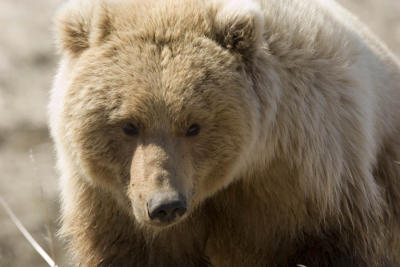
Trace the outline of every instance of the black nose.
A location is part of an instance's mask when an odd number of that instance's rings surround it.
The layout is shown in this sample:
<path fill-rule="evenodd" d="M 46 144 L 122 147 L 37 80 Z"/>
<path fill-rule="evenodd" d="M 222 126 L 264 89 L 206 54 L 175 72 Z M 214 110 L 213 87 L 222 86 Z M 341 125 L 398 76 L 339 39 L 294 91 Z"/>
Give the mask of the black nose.
<path fill-rule="evenodd" d="M 147 207 L 149 216 L 151 220 L 155 221 L 159 221 L 163 223 L 169 223 L 182 216 L 186 211 L 186 202 L 185 198 L 181 195 L 177 193 L 161 193 L 163 194 L 158 194 L 154 196 L 147 203 Z"/>

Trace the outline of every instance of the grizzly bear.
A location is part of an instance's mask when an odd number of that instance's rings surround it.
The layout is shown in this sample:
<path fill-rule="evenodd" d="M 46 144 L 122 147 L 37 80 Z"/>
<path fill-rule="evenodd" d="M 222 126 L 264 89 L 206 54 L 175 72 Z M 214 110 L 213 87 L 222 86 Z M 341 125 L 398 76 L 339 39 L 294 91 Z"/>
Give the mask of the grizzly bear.
<path fill-rule="evenodd" d="M 63 7 L 57 17 L 58 44 L 62 55 L 49 106 L 50 125 L 58 156 L 58 165 L 61 175 L 62 223 L 61 234 L 67 241 L 77 266 L 297 266 L 400 266 L 400 65 L 391 53 L 355 18 L 331 0 L 71 0 Z"/>

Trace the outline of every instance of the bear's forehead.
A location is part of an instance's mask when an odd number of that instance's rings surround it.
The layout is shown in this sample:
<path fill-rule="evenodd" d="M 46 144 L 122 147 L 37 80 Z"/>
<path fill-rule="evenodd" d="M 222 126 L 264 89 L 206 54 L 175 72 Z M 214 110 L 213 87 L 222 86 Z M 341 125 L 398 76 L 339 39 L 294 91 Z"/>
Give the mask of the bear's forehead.
<path fill-rule="evenodd" d="M 209 104 L 223 89 L 211 90 L 220 86 L 231 71 L 231 66 L 234 62 L 230 54 L 219 47 L 210 40 L 204 39 L 193 46 L 194 39 L 187 45 L 172 42 L 161 45 L 152 42 L 120 43 L 118 48 L 114 47 L 103 48 L 106 50 L 113 50 L 113 57 L 105 57 L 96 50 L 85 54 L 82 66 L 76 70 L 77 75 L 72 90 L 82 91 L 85 87 L 87 96 L 81 99 L 91 99 L 96 103 L 100 103 L 109 114 L 111 120 L 116 121 L 132 117 L 137 117 L 144 119 L 150 116 L 154 118 L 162 117 L 179 118 L 183 111 L 189 116 L 193 114 L 201 114 L 210 109 Z M 209 61 L 216 57 L 218 58 L 213 66 Z"/>
<path fill-rule="evenodd" d="M 137 39 L 152 39 L 158 42 L 167 42 L 174 39 L 177 39 L 184 35 L 197 34 L 211 35 L 212 29 L 212 22 L 210 13 L 210 9 L 206 7 L 205 2 L 201 0 L 169 0 L 127 1 L 121 0 L 119 1 L 108 1 L 108 14 L 104 14 L 111 18 L 111 23 L 114 29 L 121 32 L 128 32 Z"/>
<path fill-rule="evenodd" d="M 135 43 L 121 43 L 119 48 L 115 48 L 114 55 L 111 59 L 100 56 L 92 61 L 99 62 L 95 68 L 91 70 L 96 77 L 98 73 L 104 73 L 104 76 L 100 77 L 104 83 L 113 83 L 117 80 L 124 83 L 124 88 L 130 91 L 162 92 L 164 91 L 179 94 L 183 94 L 182 90 L 186 91 L 195 89 L 207 82 L 213 72 L 218 71 L 218 67 L 222 68 L 223 64 L 228 64 L 232 61 L 228 55 L 222 51 L 215 48 L 213 44 L 207 44 L 206 39 L 204 45 L 180 44 L 174 45 L 173 43 L 162 45 L 147 42 Z M 225 54 L 220 56 L 220 60 L 225 59 L 225 61 L 214 66 L 208 62 L 215 56 L 221 54 Z"/>
<path fill-rule="evenodd" d="M 178 95 L 180 99 L 190 98 L 197 94 L 201 94 L 203 89 L 210 85 L 217 85 L 224 81 L 228 76 L 232 76 L 232 72 L 239 63 L 237 59 L 210 39 L 202 37 L 196 37 L 184 40 L 170 41 L 166 43 L 158 43 L 148 40 L 120 39 L 86 54 L 86 58 L 82 62 L 81 68 L 76 71 L 83 80 L 93 79 L 92 83 L 103 87 L 107 90 L 111 88 L 120 94 L 128 95 L 128 98 L 134 98 L 134 94 L 154 94 L 163 95 L 165 99 L 172 95 L 174 100 Z"/>

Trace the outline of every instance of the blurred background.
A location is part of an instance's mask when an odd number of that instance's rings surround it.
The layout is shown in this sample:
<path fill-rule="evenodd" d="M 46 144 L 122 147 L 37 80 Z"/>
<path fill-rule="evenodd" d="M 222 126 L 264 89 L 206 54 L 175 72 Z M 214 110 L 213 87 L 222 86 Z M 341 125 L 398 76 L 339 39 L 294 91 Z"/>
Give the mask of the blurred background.
<path fill-rule="evenodd" d="M 50 88 L 57 64 L 57 56 L 55 52 L 52 31 L 52 18 L 57 7 L 61 4 L 62 0 L 0 0 L 0 167 L 0 196 L 4 197 L 21 221 L 45 250 L 56 260 L 59 266 L 68 266 L 68 258 L 61 241 L 56 238 L 59 212 L 57 176 L 54 167 L 54 150 L 50 141 L 46 121 L 46 107 Z M 400 57 L 400 0 L 339 0 L 342 4 L 353 12 L 363 21 Z M 48 266 L 23 237 L 0 205 L 0 267 Z"/>

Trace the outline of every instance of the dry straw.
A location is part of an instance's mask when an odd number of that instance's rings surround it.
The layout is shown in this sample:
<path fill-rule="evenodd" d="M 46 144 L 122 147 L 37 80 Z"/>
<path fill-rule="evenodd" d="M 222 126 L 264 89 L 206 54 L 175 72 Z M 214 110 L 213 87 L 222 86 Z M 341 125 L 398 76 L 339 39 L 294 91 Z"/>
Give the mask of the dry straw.
<path fill-rule="evenodd" d="M 57 266 L 54 261 L 46 252 L 35 240 L 32 236 L 23 225 L 19 219 L 16 216 L 7 203 L 4 198 L 0 195 L 0 203 L 4 208 L 6 212 L 12 221 L 27 240 L 31 245 L 40 255 L 48 264 L 49 266 L 53 267 L 57 267 Z"/>

